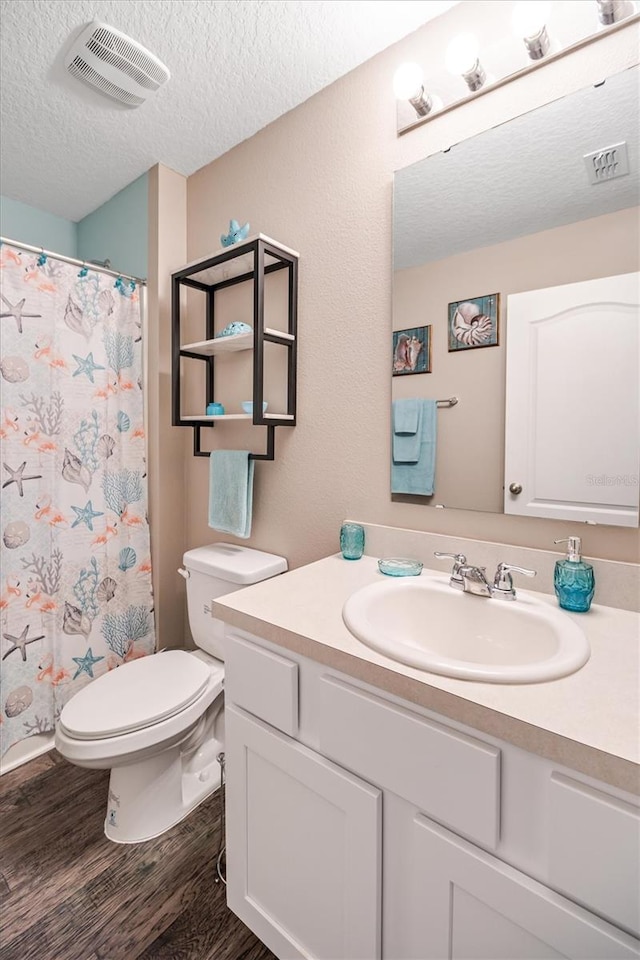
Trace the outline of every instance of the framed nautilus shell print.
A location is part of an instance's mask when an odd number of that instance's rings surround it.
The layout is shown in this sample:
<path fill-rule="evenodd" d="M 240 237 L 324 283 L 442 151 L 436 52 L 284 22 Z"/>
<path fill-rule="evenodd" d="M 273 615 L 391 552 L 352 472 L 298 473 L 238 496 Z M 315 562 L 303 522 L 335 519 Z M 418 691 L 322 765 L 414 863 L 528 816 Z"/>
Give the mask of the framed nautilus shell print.
<path fill-rule="evenodd" d="M 431 372 L 431 325 L 395 331 L 393 331 L 393 361 L 392 372 L 393 376 Z"/>
<path fill-rule="evenodd" d="M 499 293 L 488 295 L 451 303 L 448 306 L 448 351 L 453 352 L 490 346 L 497 346 L 499 342 Z"/>

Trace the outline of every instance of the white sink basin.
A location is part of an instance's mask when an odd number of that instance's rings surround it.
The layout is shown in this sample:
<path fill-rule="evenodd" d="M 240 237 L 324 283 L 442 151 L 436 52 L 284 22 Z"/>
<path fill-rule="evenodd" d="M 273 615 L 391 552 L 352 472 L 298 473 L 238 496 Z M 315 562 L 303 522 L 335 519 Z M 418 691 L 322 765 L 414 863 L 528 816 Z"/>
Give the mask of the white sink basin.
<path fill-rule="evenodd" d="M 589 642 L 580 627 L 563 611 L 527 595 L 519 594 L 515 601 L 483 598 L 450 588 L 448 580 L 423 574 L 418 577 L 382 580 L 356 591 L 343 606 L 343 619 L 348 629 L 357 639 L 394 660 L 434 673 L 456 678 L 497 683 L 528 683 L 551 680 L 574 672 L 584 665 L 590 656 Z"/>

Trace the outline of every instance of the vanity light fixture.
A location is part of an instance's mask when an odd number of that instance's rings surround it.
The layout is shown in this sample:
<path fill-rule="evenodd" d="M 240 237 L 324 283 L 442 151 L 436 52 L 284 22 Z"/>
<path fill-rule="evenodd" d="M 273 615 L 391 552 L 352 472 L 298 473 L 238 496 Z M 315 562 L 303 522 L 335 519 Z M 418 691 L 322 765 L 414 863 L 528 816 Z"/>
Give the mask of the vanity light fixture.
<path fill-rule="evenodd" d="M 455 76 L 461 75 L 465 81 L 470 91 L 475 92 L 483 86 L 487 78 L 486 73 L 479 60 L 479 45 L 475 35 L 468 33 L 456 35 L 447 48 L 445 56 L 445 62 L 448 72 Z"/>
<path fill-rule="evenodd" d="M 409 62 L 401 65 L 397 70 L 394 76 L 393 85 L 395 95 L 398 100 L 408 100 L 413 107 L 418 117 L 425 117 L 432 111 L 434 104 L 433 98 L 424 90 L 423 79 L 423 70 L 417 63 Z"/>
<path fill-rule="evenodd" d="M 518 0 L 514 6 L 512 17 L 512 27 L 514 35 L 523 41 L 528 55 L 531 60 L 541 60 L 549 51 L 551 44 L 546 26 L 550 13 L 552 4 L 543 0 Z"/>
<path fill-rule="evenodd" d="M 446 49 L 444 61 L 439 63 L 432 53 L 427 59 L 404 65 L 396 71 L 393 85 L 397 103 L 396 107 L 397 133 L 401 135 L 452 110 L 501 87 L 601 39 L 605 35 L 612 34 L 640 23 L 639 0 L 576 0 L 553 4 L 550 0 L 505 0 L 496 6 L 496 21 L 490 34 L 486 30 L 482 36 L 482 54 L 478 38 L 471 33 L 463 32 L 453 38 Z M 527 53 L 523 57 L 523 43 Z"/>

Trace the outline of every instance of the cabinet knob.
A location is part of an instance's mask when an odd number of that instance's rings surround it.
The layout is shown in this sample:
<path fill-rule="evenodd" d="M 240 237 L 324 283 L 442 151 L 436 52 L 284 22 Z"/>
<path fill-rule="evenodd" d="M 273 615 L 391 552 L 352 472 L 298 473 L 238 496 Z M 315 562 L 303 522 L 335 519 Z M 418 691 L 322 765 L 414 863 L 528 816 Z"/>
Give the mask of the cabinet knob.
<path fill-rule="evenodd" d="M 514 495 L 519 495 L 522 491 L 523 488 L 521 484 L 516 482 L 512 482 L 509 486 L 509 492 Z"/>

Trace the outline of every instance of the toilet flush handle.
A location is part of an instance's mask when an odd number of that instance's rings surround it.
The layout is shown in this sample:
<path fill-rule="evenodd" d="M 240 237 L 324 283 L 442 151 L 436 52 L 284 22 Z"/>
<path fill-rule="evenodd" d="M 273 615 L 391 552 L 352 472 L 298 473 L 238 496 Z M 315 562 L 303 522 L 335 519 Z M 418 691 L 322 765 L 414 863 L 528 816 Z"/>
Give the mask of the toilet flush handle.
<path fill-rule="evenodd" d="M 187 570 L 182 568 L 178 568 L 178 573 L 187 581 L 190 577 L 190 571 Z"/>

